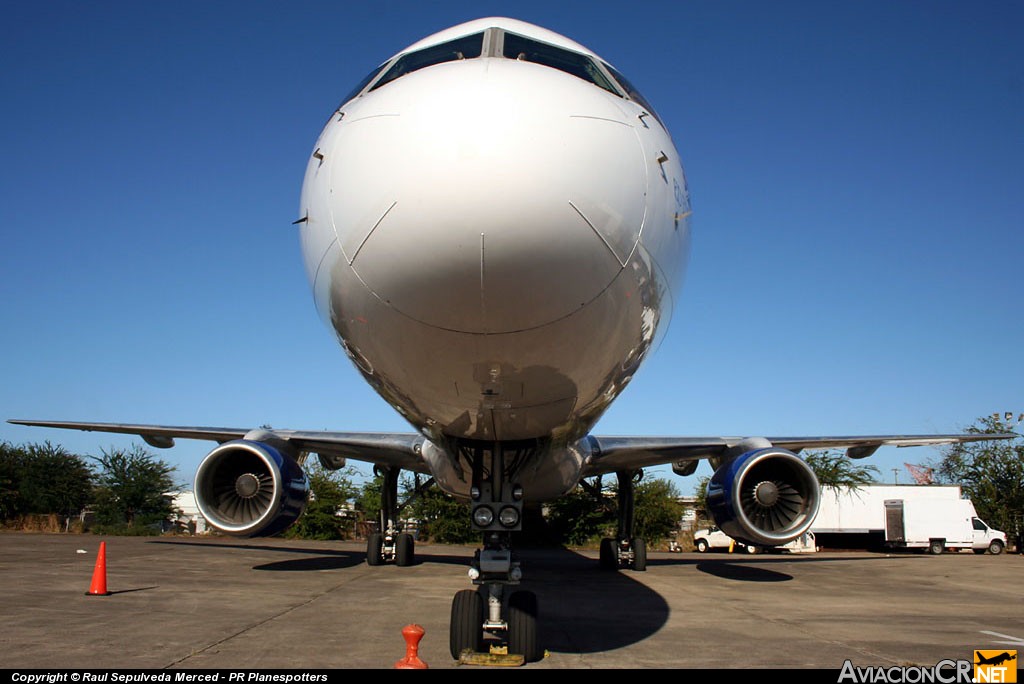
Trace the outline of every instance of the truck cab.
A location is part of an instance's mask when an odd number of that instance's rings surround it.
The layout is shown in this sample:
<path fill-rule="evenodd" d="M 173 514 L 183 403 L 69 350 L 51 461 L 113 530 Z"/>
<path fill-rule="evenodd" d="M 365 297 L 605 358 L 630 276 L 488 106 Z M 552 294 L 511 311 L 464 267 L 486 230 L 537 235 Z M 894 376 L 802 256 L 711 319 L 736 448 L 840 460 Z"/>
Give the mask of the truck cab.
<path fill-rule="evenodd" d="M 989 526 L 977 516 L 972 518 L 973 533 L 972 550 L 977 554 L 983 554 L 987 552 L 993 555 L 998 555 L 1003 551 L 1006 545 L 1006 536 L 1004 532 L 995 530 Z"/>

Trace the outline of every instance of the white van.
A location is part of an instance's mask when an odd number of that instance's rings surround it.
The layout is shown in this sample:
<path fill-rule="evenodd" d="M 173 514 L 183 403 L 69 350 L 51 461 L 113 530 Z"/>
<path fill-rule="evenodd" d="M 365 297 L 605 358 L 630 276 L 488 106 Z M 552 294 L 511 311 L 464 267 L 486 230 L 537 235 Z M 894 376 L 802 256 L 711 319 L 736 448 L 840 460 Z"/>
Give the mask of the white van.
<path fill-rule="evenodd" d="M 812 553 L 817 551 L 816 541 L 813 533 L 809 531 L 789 543 L 775 547 L 763 547 L 744 544 L 734 540 L 717 527 L 711 527 L 698 530 L 694 533 L 694 544 L 697 551 L 703 553 L 715 549 L 727 549 L 735 542 L 736 549 L 752 554 L 775 550 L 791 553 Z"/>

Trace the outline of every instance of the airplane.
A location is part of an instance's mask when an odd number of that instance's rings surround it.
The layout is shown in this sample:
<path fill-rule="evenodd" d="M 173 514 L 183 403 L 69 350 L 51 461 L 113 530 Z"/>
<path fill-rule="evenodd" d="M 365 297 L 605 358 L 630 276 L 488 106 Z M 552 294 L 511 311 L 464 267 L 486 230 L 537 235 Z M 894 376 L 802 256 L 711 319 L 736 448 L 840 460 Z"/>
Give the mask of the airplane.
<path fill-rule="evenodd" d="M 1014 660 L 1017 658 L 1016 653 L 1012 654 L 1008 652 L 1004 652 L 990 658 L 987 658 L 981 655 L 977 655 L 978 659 L 975 664 L 978 665 L 1000 665 L 1008 661 Z"/>
<path fill-rule="evenodd" d="M 536 594 L 518 589 L 524 571 L 512 548 L 512 533 L 522 529 L 524 506 L 563 496 L 585 478 L 615 473 L 619 491 L 618 534 L 601 542 L 598 564 L 608 570 L 646 570 L 647 546 L 634 532 L 634 482 L 643 468 L 668 463 L 677 475 L 691 475 L 703 458 L 714 467 L 707 502 L 717 525 L 732 538 L 757 546 L 783 545 L 808 531 L 818 509 L 819 484 L 799 453 L 804 449 L 843 448 L 851 459 L 869 457 L 881 446 L 918 446 L 1015 437 L 1011 434 L 802 437 L 604 437 L 591 434 L 595 425 L 665 333 L 683 279 L 690 249 L 691 198 L 681 159 L 660 116 L 624 75 L 591 50 L 550 30 L 508 18 L 483 18 L 443 30 L 411 45 L 373 69 L 332 112 L 309 157 L 296 224 L 316 308 L 366 382 L 416 430 L 409 433 L 368 433 L 16 420 L 16 424 L 138 435 L 153 447 L 170 448 L 178 438 L 217 441 L 196 472 L 194 494 L 208 523 L 230 536 L 266 536 L 282 532 L 302 514 L 310 490 L 301 465 L 311 453 L 327 468 L 341 468 L 349 458 L 374 464 L 384 483 L 379 530 L 367 540 L 367 563 L 412 565 L 415 540 L 399 526 L 398 479 L 402 470 L 425 475 L 448 494 L 471 502 L 472 523 L 483 539 L 468 571 L 476 590 L 458 591 L 452 602 L 449 640 L 452 658 L 485 648 L 485 635 L 497 635 L 528 662 L 541 658 Z"/>

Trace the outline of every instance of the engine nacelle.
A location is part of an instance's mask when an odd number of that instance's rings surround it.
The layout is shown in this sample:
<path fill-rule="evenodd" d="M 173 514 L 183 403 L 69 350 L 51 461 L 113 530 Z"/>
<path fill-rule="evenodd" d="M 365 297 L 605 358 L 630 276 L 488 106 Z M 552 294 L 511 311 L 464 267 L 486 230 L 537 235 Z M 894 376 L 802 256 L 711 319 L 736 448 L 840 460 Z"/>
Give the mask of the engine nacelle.
<path fill-rule="evenodd" d="M 746 452 L 720 467 L 714 474 L 708 485 L 707 502 L 709 510 L 718 526 L 731 537 L 748 544 L 767 546 L 775 546 L 787 543 L 807 531 L 813 522 L 819 507 L 819 484 L 813 470 L 795 454 L 784 449 L 766 448 Z"/>
<path fill-rule="evenodd" d="M 304 472 L 295 460 L 269 444 L 247 440 L 236 440 L 222 444 L 208 454 L 198 468 L 195 480 L 195 494 L 198 507 L 207 522 L 228 535 L 243 537 L 272 536 L 290 527 L 304 511 L 309 496 L 309 484 Z"/>

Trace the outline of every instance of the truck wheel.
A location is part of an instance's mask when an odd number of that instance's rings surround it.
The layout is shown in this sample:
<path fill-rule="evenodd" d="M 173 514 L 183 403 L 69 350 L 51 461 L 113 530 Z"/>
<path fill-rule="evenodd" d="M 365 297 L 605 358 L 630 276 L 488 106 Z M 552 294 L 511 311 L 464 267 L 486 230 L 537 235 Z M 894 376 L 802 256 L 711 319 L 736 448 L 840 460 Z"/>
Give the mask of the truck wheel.
<path fill-rule="evenodd" d="M 698 539 L 695 544 L 697 552 L 704 553 L 708 551 L 709 546 L 707 541 L 703 539 Z"/>
<path fill-rule="evenodd" d="M 940 540 L 934 540 L 929 543 L 928 553 L 934 555 L 941 555 L 944 551 L 944 543 Z"/>
<path fill-rule="evenodd" d="M 988 548 L 988 552 L 993 555 L 998 555 L 1002 553 L 1003 549 L 1003 544 L 997 540 L 993 540 L 990 544 Z"/>

